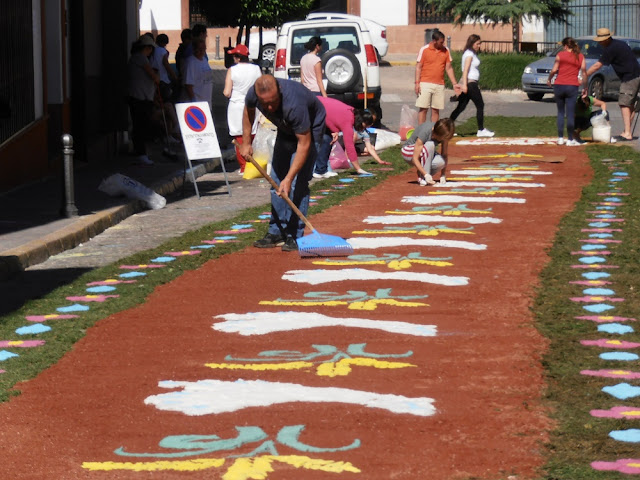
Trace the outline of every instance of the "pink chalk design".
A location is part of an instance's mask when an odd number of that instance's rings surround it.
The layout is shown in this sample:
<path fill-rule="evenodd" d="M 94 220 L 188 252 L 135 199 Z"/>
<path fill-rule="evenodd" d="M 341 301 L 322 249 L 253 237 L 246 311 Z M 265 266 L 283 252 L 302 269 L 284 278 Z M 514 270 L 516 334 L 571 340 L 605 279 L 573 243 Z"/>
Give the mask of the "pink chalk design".
<path fill-rule="evenodd" d="M 613 192 L 607 192 L 605 193 L 598 193 L 599 196 L 626 196 L 630 195 L 629 193 Z"/>
<path fill-rule="evenodd" d="M 574 302 L 591 303 L 598 303 L 606 301 L 607 302 L 621 302 L 626 300 L 623 298 L 611 297 L 603 296 L 586 296 L 582 297 L 573 297 L 569 299 Z"/>
<path fill-rule="evenodd" d="M 76 296 L 66 297 L 67 300 L 74 302 L 97 302 L 101 303 L 111 298 L 119 298 L 119 295 L 88 295 L 84 296 Z"/>
<path fill-rule="evenodd" d="M 45 344 L 45 340 L 27 340 L 23 341 L 17 340 L 13 341 L 9 340 L 10 341 L 0 341 L 0 348 L 28 348 L 41 346 Z"/>
<path fill-rule="evenodd" d="M 0 368 L 0 374 L 7 372 L 5 370 L 1 370 Z"/>
<path fill-rule="evenodd" d="M 226 239 L 224 240 L 208 240 L 202 241 L 202 243 L 207 244 L 216 245 L 214 244 L 234 243 L 239 243 L 239 240 L 230 239 Z"/>
<path fill-rule="evenodd" d="M 610 255 L 611 253 L 612 252 L 604 250 L 600 251 L 595 251 L 587 250 L 589 251 L 584 251 L 580 250 L 582 251 L 577 251 L 571 252 L 571 255 L 595 256 L 606 255 Z"/>
<path fill-rule="evenodd" d="M 46 315 L 37 315 L 25 316 L 26 320 L 32 322 L 43 322 L 51 320 L 61 320 L 66 319 L 79 318 L 79 315 L 67 314 L 50 314 Z"/>
<path fill-rule="evenodd" d="M 596 340 L 584 340 L 580 341 L 581 344 L 587 346 L 596 346 L 605 348 L 626 349 L 635 348 L 640 347 L 640 343 L 617 340 L 601 339 Z"/>
<path fill-rule="evenodd" d="M 591 219 L 586 219 L 586 221 L 591 222 L 603 222 L 603 221 L 608 223 L 611 222 L 625 222 L 625 219 L 621 218 L 593 218 Z"/>
<path fill-rule="evenodd" d="M 621 240 L 603 239 L 580 239 L 582 240 L 578 240 L 583 243 L 596 244 L 601 244 L 614 243 L 619 244 L 623 242 Z"/>
<path fill-rule="evenodd" d="M 611 285 L 613 282 L 602 280 L 584 280 L 582 281 L 571 281 L 568 283 L 572 284 L 588 286 L 598 286 Z"/>
<path fill-rule="evenodd" d="M 635 318 L 627 317 L 611 316 L 598 315 L 594 316 L 579 316 L 575 317 L 576 319 L 593 321 L 597 323 L 625 322 L 632 322 L 637 320 Z"/>
<path fill-rule="evenodd" d="M 187 250 L 189 251 L 171 252 L 166 252 L 163 254 L 176 257 L 185 256 L 197 255 L 201 253 L 201 250 Z"/>
<path fill-rule="evenodd" d="M 229 235 L 231 234 L 248 233 L 253 232 L 256 230 L 252 228 L 242 228 L 244 229 L 228 230 L 224 230 L 216 231 L 213 233 L 221 234 L 225 234 Z"/>
<path fill-rule="evenodd" d="M 580 373 L 583 375 L 601 377 L 609 378 L 630 379 L 640 379 L 640 372 L 635 372 L 626 370 L 602 369 L 600 370 L 582 370 Z"/>
<path fill-rule="evenodd" d="M 595 417 L 602 418 L 631 419 L 640 419 L 640 408 L 620 406 L 616 406 L 608 410 L 591 410 L 590 414 Z"/>
<path fill-rule="evenodd" d="M 124 280 L 109 279 L 101 281 L 90 282 L 85 285 L 90 286 L 111 286 L 119 284 L 130 284 L 135 283 L 138 281 L 136 280 Z"/>
<path fill-rule="evenodd" d="M 122 265 L 119 267 L 120 269 L 133 270 L 141 269 L 156 268 L 164 268 L 165 266 L 166 265 L 150 264 L 141 264 L 139 265 Z"/>
<path fill-rule="evenodd" d="M 607 265 L 597 264 L 594 264 L 590 265 L 571 265 L 571 268 L 578 269 L 591 269 L 595 270 L 600 269 L 614 269 L 619 268 L 619 266 Z"/>
<path fill-rule="evenodd" d="M 620 459 L 613 462 L 600 461 L 592 462 L 591 465 L 593 469 L 601 471 L 617 471 L 621 473 L 628 474 L 640 474 L 640 459 Z"/>

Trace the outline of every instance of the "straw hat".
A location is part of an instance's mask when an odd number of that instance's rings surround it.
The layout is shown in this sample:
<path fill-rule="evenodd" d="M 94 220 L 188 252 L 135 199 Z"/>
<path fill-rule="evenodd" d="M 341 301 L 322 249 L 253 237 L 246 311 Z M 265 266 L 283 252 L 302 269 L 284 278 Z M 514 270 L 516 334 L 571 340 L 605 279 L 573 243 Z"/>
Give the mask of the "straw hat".
<path fill-rule="evenodd" d="M 607 28 L 599 28 L 597 31 L 597 36 L 593 39 L 596 41 L 604 41 L 610 38 L 611 38 L 611 33 L 609 29 Z"/>

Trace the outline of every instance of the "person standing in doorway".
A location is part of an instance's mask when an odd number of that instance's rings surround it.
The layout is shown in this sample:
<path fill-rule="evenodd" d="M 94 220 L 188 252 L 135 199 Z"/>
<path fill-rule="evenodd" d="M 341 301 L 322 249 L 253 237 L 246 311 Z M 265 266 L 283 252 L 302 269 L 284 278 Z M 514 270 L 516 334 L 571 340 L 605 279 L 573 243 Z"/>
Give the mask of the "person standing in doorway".
<path fill-rule="evenodd" d="M 479 69 L 480 61 L 477 55 L 481 46 L 481 37 L 475 34 L 473 34 L 468 37 L 462 58 L 462 74 L 460 83 L 461 93 L 458 97 L 458 105 L 450 116 L 451 120 L 455 121 L 464 110 L 471 99 L 476 108 L 476 117 L 478 126 L 477 137 L 494 137 L 494 132 L 489 130 L 484 127 L 484 105 L 483 98 L 478 83 L 480 74 Z"/>
<path fill-rule="evenodd" d="M 557 74 L 553 87 L 557 110 L 557 116 L 558 146 L 565 143 L 563 138 L 565 115 L 567 123 L 567 146 L 579 146 L 580 142 L 573 138 L 575 125 L 575 100 L 581 84 L 586 88 L 587 76 L 585 60 L 576 41 L 571 37 L 566 37 L 561 41 L 563 48 L 556 56 L 554 64 L 549 74 L 547 85 L 551 86 L 552 79 Z M 581 74 L 582 81 L 578 76 Z"/>
<path fill-rule="evenodd" d="M 602 46 L 604 51 L 599 60 L 586 71 L 588 76 L 594 73 L 604 65 L 610 65 L 621 80 L 618 101 L 624 126 L 623 132 L 616 138 L 620 141 L 628 141 L 632 140 L 631 124 L 634 116 L 634 105 L 640 89 L 640 65 L 630 47 L 623 41 L 612 38 L 611 33 L 608 28 L 599 28 L 594 39 Z"/>
<path fill-rule="evenodd" d="M 432 33 L 432 41 L 421 48 L 418 54 L 415 72 L 415 93 L 417 97 L 416 105 L 419 109 L 418 120 L 420 125 L 426 121 L 427 112 L 431 107 L 431 121 L 435 123 L 439 118 L 439 111 L 444 108 L 444 73 L 446 72 L 454 88 L 456 94 L 460 94 L 460 88 L 455 78 L 455 74 L 451 64 L 452 60 L 449 49 L 444 45 L 445 37 L 443 33 L 437 30 Z"/>

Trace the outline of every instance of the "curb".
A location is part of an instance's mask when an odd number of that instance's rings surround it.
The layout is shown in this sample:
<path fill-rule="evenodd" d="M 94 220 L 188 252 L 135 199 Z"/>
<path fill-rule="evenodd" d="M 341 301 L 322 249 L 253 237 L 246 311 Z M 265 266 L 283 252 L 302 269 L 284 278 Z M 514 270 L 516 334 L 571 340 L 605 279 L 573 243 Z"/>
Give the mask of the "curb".
<path fill-rule="evenodd" d="M 29 267 L 46 261 L 49 257 L 73 248 L 99 234 L 122 221 L 130 216 L 147 208 L 141 200 L 132 200 L 123 205 L 111 208 L 80 218 L 72 224 L 42 238 L 12 249 L 0 252 L 0 280 L 5 280 Z M 183 176 L 186 182 L 192 183 L 188 170 L 187 175 L 183 175 L 183 170 L 177 170 L 167 179 L 154 184 L 150 188 L 160 195 L 165 196 L 174 192 L 183 185 Z M 220 165 L 221 159 L 215 158 L 203 163 L 193 165 L 193 171 L 196 179 L 212 171 Z"/>

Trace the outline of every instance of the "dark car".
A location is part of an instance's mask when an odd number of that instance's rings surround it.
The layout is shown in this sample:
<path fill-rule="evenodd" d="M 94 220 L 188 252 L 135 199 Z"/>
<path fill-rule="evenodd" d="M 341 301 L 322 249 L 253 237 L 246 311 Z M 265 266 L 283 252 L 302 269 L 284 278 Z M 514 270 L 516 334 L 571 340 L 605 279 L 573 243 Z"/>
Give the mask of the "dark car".
<path fill-rule="evenodd" d="M 556 54 L 564 47 L 560 47 L 546 57 L 530 64 L 525 68 L 522 77 L 522 89 L 531 100 L 540 101 L 546 93 L 553 94 L 553 88 L 547 85 L 547 80 L 554 63 Z M 588 86 L 589 94 L 599 99 L 608 98 L 617 99 L 620 81 L 611 66 L 604 66 L 589 77 Z M 602 46 L 591 37 L 578 37 L 576 41 L 585 57 L 587 70 L 592 65 L 597 62 L 603 51 Z M 640 63 L 640 39 L 613 37 L 628 43 Z"/>

